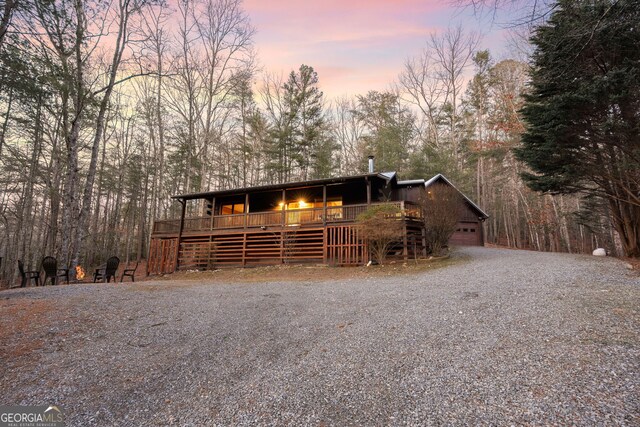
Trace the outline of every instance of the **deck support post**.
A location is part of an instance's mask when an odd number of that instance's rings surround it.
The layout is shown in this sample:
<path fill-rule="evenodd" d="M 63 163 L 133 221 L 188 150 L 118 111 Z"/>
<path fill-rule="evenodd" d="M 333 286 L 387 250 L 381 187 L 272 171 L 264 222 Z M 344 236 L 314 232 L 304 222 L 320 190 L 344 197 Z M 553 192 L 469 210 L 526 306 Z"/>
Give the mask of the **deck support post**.
<path fill-rule="evenodd" d="M 179 254 L 180 246 L 184 225 L 185 216 L 186 210 L 186 199 L 177 199 L 181 204 L 181 215 L 179 227 L 175 257 L 175 263 L 174 272 L 178 270 L 179 264 Z"/>
<path fill-rule="evenodd" d="M 408 225 L 406 215 L 405 202 L 400 200 L 401 220 L 402 220 L 404 224 L 403 247 L 403 258 L 406 262 L 408 259 Z"/>
<path fill-rule="evenodd" d="M 421 224 L 422 243 L 422 256 L 425 257 L 427 256 L 427 252 L 426 235 L 426 229 L 423 222 L 422 226 Z"/>
<path fill-rule="evenodd" d="M 285 232 L 284 227 L 280 232 L 280 263 L 283 264 L 284 264 L 284 236 Z"/>
<path fill-rule="evenodd" d="M 284 244 L 286 220 L 286 189 L 282 189 L 282 217 L 281 219 L 282 227 L 280 231 L 280 263 L 284 265 L 284 250 L 285 252 Z"/>
<path fill-rule="evenodd" d="M 408 261 L 408 227 L 407 223 L 405 219 L 403 219 L 404 224 L 403 245 L 403 257 L 404 261 Z"/>
<path fill-rule="evenodd" d="M 369 178 L 369 177 L 366 178 L 367 194 L 367 205 L 371 205 L 372 195 L 371 182 Z"/>
<path fill-rule="evenodd" d="M 243 267 L 246 265 L 246 261 L 247 241 L 247 234 L 246 230 L 243 234 L 243 238 L 242 255 L 242 265 Z"/>

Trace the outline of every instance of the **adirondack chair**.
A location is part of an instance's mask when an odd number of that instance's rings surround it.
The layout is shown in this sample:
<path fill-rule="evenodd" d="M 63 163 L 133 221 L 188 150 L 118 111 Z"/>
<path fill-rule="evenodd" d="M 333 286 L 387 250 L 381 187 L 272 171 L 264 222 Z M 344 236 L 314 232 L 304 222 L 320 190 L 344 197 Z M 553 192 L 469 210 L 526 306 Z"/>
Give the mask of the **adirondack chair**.
<path fill-rule="evenodd" d="M 47 284 L 47 280 L 49 280 L 53 286 L 57 284 L 58 271 L 56 258 L 49 256 L 45 256 L 42 261 L 42 268 L 45 274 L 43 282 L 43 286 Z"/>
<path fill-rule="evenodd" d="M 121 276 L 121 282 L 123 282 L 124 277 L 131 277 L 132 282 L 135 282 L 135 273 L 139 263 L 137 262 L 136 262 L 134 267 L 133 268 L 129 268 L 125 267 Z"/>
<path fill-rule="evenodd" d="M 100 280 L 109 283 L 112 277 L 116 282 L 116 272 L 120 261 L 118 257 L 114 256 L 107 260 L 105 266 L 97 269 L 94 274 L 94 283 Z"/>
<path fill-rule="evenodd" d="M 40 271 L 25 271 L 23 262 L 20 260 L 18 260 L 18 264 L 19 272 L 21 276 L 21 283 L 20 287 L 25 287 L 32 280 L 35 282 L 36 286 L 40 285 Z"/>
<path fill-rule="evenodd" d="M 58 268 L 57 271 L 58 271 L 57 276 L 59 278 L 64 278 L 67 284 L 69 284 L 70 280 L 70 276 L 69 274 L 70 268 Z"/>

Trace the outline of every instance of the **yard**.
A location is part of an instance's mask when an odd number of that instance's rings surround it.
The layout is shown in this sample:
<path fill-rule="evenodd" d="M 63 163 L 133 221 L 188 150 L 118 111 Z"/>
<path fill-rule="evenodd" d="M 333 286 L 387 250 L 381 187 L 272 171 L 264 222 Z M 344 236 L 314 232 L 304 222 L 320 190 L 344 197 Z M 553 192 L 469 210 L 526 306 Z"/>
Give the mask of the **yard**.
<path fill-rule="evenodd" d="M 461 248 L 439 268 L 398 264 L 383 270 L 317 268 L 295 269 L 288 281 L 269 270 L 174 275 L 162 280 L 120 284 L 89 284 L 11 290 L 0 292 L 0 402 L 4 404 L 57 404 L 63 408 L 72 425 L 252 425 L 256 424 L 369 425 L 489 425 L 640 425 L 640 278 L 616 259 L 483 248 Z"/>

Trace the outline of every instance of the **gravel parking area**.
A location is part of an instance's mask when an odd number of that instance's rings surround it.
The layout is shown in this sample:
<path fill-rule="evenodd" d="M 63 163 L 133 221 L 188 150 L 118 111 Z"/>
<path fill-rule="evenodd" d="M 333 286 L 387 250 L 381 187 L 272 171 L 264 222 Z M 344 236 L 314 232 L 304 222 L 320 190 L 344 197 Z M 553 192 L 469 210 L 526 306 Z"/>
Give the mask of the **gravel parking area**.
<path fill-rule="evenodd" d="M 212 284 L 195 281 L 164 281 L 109 285 L 79 285 L 9 290 L 0 293 L 0 404 L 60 404 L 73 426 L 98 425 L 147 426 L 270 425 L 640 425 L 640 277 L 615 259 L 482 248 L 460 248 L 453 256 L 460 260 L 447 267 L 415 274 L 387 277 L 259 283 Z M 322 274 L 331 277 L 331 269 L 322 269 Z"/>

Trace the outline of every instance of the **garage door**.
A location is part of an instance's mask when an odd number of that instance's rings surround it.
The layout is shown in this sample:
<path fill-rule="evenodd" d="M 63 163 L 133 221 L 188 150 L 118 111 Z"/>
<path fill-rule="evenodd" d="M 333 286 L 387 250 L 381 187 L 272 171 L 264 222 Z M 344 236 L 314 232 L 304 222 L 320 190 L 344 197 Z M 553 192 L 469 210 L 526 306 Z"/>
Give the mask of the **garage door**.
<path fill-rule="evenodd" d="M 481 225 L 479 223 L 459 222 L 455 232 L 449 240 L 449 243 L 453 245 L 474 246 L 482 246 L 483 244 Z"/>

